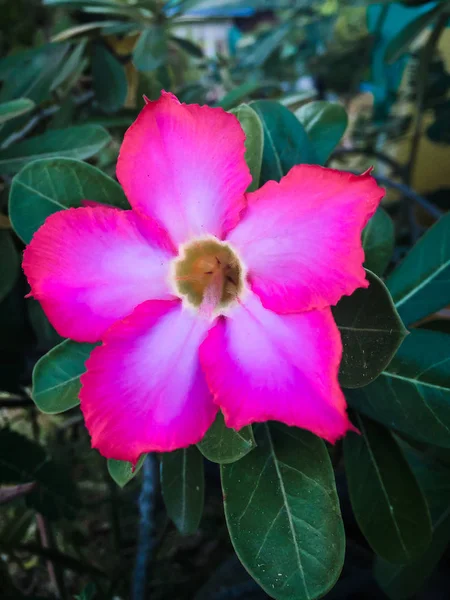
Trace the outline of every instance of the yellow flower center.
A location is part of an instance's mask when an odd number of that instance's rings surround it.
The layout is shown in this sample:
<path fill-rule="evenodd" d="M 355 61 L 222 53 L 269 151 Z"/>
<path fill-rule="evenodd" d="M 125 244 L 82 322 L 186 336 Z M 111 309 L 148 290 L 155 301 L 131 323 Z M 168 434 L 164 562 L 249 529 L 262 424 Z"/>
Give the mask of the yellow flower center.
<path fill-rule="evenodd" d="M 173 267 L 175 286 L 179 294 L 183 295 L 194 307 L 201 307 L 211 313 L 218 309 L 224 308 L 236 300 L 243 288 L 243 275 L 241 265 L 236 255 L 228 244 L 215 239 L 202 239 L 191 242 L 183 247 L 174 262 Z"/>

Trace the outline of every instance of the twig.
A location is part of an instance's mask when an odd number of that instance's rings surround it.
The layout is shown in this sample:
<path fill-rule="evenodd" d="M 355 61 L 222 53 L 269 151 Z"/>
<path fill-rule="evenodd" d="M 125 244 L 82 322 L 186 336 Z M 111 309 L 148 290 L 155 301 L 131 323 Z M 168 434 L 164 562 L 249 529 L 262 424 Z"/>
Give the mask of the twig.
<path fill-rule="evenodd" d="M 381 184 L 399 191 L 406 197 L 419 205 L 431 216 L 436 219 L 438 219 L 444 214 L 441 210 L 424 197 L 416 192 L 407 185 L 393 181 L 387 177 L 375 175 L 375 179 Z"/>
<path fill-rule="evenodd" d="M 62 600 L 66 598 L 66 592 L 64 578 L 62 570 L 58 566 L 54 564 L 51 558 L 47 558 L 47 568 L 51 584 L 56 593 L 58 598 Z M 36 512 L 36 519 L 43 549 L 51 549 L 55 547 L 53 536 L 50 525 L 42 514 Z"/>
<path fill-rule="evenodd" d="M 154 536 L 154 508 L 157 488 L 158 476 L 158 472 L 157 459 L 155 455 L 149 454 L 144 461 L 142 469 L 143 474 L 141 491 L 139 499 L 139 507 L 140 513 L 139 528 L 137 552 L 134 573 L 133 574 L 131 600 L 148 600 L 148 595 L 146 594 L 147 580 L 147 569 L 155 543 Z"/>
<path fill-rule="evenodd" d="M 45 548 L 39 545 L 30 543 L 25 543 L 23 544 L 15 545 L 14 548 L 9 548 L 5 546 L 1 547 L 2 552 L 9 554 L 14 550 L 14 552 L 25 552 L 51 560 L 54 564 L 57 563 L 63 567 L 74 572 L 107 578 L 108 576 L 105 572 L 90 564 L 84 563 L 69 555 L 61 553 L 60 551 L 53 548 Z"/>
<path fill-rule="evenodd" d="M 347 148 L 337 148 L 332 154 L 329 160 L 342 156 L 360 154 L 365 155 L 372 156 L 379 161 L 382 162 L 391 167 L 394 172 L 394 175 L 404 178 L 406 172 L 406 168 L 391 157 L 381 152 L 369 149 Z"/>

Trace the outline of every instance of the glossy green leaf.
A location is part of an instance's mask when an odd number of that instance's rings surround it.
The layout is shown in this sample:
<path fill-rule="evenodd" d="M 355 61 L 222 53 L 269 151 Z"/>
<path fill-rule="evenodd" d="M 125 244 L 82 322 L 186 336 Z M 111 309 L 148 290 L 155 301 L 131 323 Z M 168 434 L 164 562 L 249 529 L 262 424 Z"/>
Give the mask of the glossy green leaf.
<path fill-rule="evenodd" d="M 348 122 L 347 114 L 345 109 L 341 104 L 324 101 L 313 101 L 305 104 L 295 111 L 295 115 L 299 120 L 303 126 L 314 148 L 319 165 L 324 165 L 334 149 L 339 143 L 346 130 Z"/>
<path fill-rule="evenodd" d="M 303 163 L 312 164 L 317 162 L 314 149 L 303 127 L 296 117 L 284 106 L 277 102 L 269 100 L 259 100 L 250 103 L 251 108 L 257 112 L 263 126 L 264 136 L 264 143 L 260 185 L 270 180 L 279 181 L 294 165 Z"/>
<path fill-rule="evenodd" d="M 62 130 L 50 130 L 43 134 L 19 142 L 0 151 L 0 172 L 10 174 L 16 173 L 28 163 L 38 159 L 56 157 L 68 157 L 78 159 L 83 159 L 91 157 L 109 143 L 111 138 L 106 130 L 101 127 L 92 125 L 70 127 Z"/>
<path fill-rule="evenodd" d="M 342 386 L 350 388 L 360 387 L 366 385 L 378 377 L 389 363 L 400 345 L 407 334 L 402 322 L 398 315 L 386 286 L 374 273 L 366 270 L 369 288 L 359 288 L 350 296 L 344 296 L 332 310 L 336 322 L 340 331 L 344 350 L 340 368 L 339 379 Z"/>
<path fill-rule="evenodd" d="M 400 264 L 388 278 L 386 282 L 402 319 L 407 326 L 450 304 L 450 213 L 439 219 L 414 246 Z"/>
<path fill-rule="evenodd" d="M 214 422 L 211 426 L 202 440 L 197 446 L 204 456 L 211 461 L 221 464 L 232 463 L 240 459 L 251 451 L 256 445 L 251 426 L 243 428 L 239 431 L 226 427 L 222 413 L 219 412 Z"/>
<path fill-rule="evenodd" d="M 13 484 L 37 482 L 35 487 L 25 498 L 26 504 L 50 519 L 56 519 L 61 517 L 74 518 L 79 505 L 78 495 L 68 470 L 48 457 L 44 448 L 20 434 L 7 428 L 0 429 L 0 484 Z"/>
<path fill-rule="evenodd" d="M 63 412 L 79 404 L 79 392 L 81 388 L 80 377 L 85 371 L 85 364 L 96 344 L 84 343 L 78 343 L 71 340 L 65 340 L 42 357 L 36 364 L 33 371 L 33 379 L 32 398 L 41 411 L 52 414 Z"/>
<path fill-rule="evenodd" d="M 113 459 L 108 459 L 107 466 L 109 473 L 113 480 L 121 487 L 123 487 L 136 476 L 141 468 L 146 457 L 144 453 L 139 459 L 134 469 L 132 463 Z"/>
<path fill-rule="evenodd" d="M 427 12 L 421 14 L 415 19 L 411 21 L 392 38 L 386 48 L 384 56 L 384 60 L 388 63 L 391 64 L 400 58 L 404 54 L 409 51 L 410 46 L 423 31 L 426 28 L 431 25 L 442 9 L 442 6 L 438 5 Z"/>
<path fill-rule="evenodd" d="M 190 40 L 182 38 L 175 36 L 170 36 L 170 40 L 172 41 L 188 54 L 195 58 L 200 59 L 204 57 L 204 53 L 202 48 L 198 44 L 194 43 Z"/>
<path fill-rule="evenodd" d="M 204 497 L 204 472 L 203 457 L 196 446 L 191 446 L 186 449 L 177 450 L 173 452 L 163 454 L 161 461 L 161 481 L 162 493 L 167 512 L 181 534 L 186 536 L 195 532 L 199 525 L 203 511 Z"/>
<path fill-rule="evenodd" d="M 168 49 L 167 42 L 167 37 L 165 31 L 160 27 L 147 27 L 141 34 L 135 47 L 133 53 L 133 63 L 137 70 L 146 72 L 153 71 L 165 63 L 167 56 Z"/>
<path fill-rule="evenodd" d="M 35 105 L 33 101 L 27 98 L 21 98 L 7 102 L 0 104 L 0 125 L 7 121 L 16 118 L 16 117 L 26 113 L 33 109 Z"/>
<path fill-rule="evenodd" d="M 130 207 L 118 183 L 91 165 L 72 159 L 59 158 L 38 160 L 28 165 L 14 177 L 10 191 L 9 208 L 10 218 L 15 231 L 25 243 L 29 243 L 34 233 L 43 223 L 48 216 L 62 209 L 81 206 L 81 201 L 86 199 L 123 208 Z"/>
<path fill-rule="evenodd" d="M 433 527 L 432 539 L 429 547 L 424 554 L 410 564 L 402 565 L 391 564 L 379 558 L 375 563 L 375 576 L 379 585 L 391 600 L 401 600 L 413 597 L 422 587 L 434 570 L 447 547 L 450 541 L 450 472 L 448 466 L 429 460 L 428 456 L 420 458 L 410 452 L 406 455 L 426 496 L 432 517 Z"/>
<path fill-rule="evenodd" d="M 346 390 L 346 396 L 350 406 L 390 428 L 406 434 L 414 439 L 445 447 L 450 447 L 450 335 L 429 330 L 413 330 L 400 347 L 397 353 L 389 365 L 377 379 L 366 387 L 355 390 Z"/>
<path fill-rule="evenodd" d="M 393 563 L 408 563 L 420 556 L 427 548 L 431 540 L 431 521 L 426 501 L 406 459 L 390 432 L 382 426 L 360 415 L 356 415 L 355 423 L 361 434 L 351 433 L 344 438 L 344 458 L 350 497 L 355 517 L 362 532 L 376 554 Z"/>
<path fill-rule="evenodd" d="M 367 224 L 362 233 L 362 242 L 365 255 L 365 259 L 364 266 L 376 274 L 381 277 L 389 264 L 393 254 L 395 239 L 393 221 L 384 209 L 379 207 Z"/>
<path fill-rule="evenodd" d="M 15 246 L 9 231 L 4 229 L 0 229 L 0 302 L 4 299 L 7 294 L 11 291 L 16 281 L 20 271 L 20 263 L 19 254 Z"/>
<path fill-rule="evenodd" d="M 124 104 L 128 91 L 128 87 L 126 75 L 124 67 L 105 45 L 99 43 L 94 47 L 92 59 L 92 68 L 94 89 L 98 103 L 103 111 L 110 113 L 118 111 Z"/>
<path fill-rule="evenodd" d="M 238 462 L 221 466 L 225 513 L 230 536 L 237 555 L 250 574 L 271 597 L 280 600 L 316 599 L 327 593 L 333 586 L 339 576 L 344 560 L 345 538 L 332 466 L 324 442 L 309 432 L 275 423 L 255 425 L 256 448 Z"/>
<path fill-rule="evenodd" d="M 223 96 L 218 105 L 227 110 L 235 106 L 250 95 L 255 93 L 259 90 L 265 89 L 279 89 L 279 84 L 273 82 L 249 81 L 236 87 Z"/>
<path fill-rule="evenodd" d="M 233 114 L 237 117 L 246 135 L 245 145 L 246 149 L 245 158 L 252 176 L 252 182 L 246 191 L 254 191 L 259 187 L 263 153 L 264 135 L 262 124 L 258 115 L 249 105 L 243 104 L 229 112 Z"/>

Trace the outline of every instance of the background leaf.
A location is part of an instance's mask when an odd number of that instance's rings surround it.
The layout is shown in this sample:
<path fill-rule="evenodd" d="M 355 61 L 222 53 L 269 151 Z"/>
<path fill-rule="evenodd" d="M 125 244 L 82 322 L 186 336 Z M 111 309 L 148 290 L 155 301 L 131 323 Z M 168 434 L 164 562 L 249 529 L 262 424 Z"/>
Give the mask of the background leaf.
<path fill-rule="evenodd" d="M 345 391 L 350 406 L 390 428 L 406 434 L 417 440 L 445 447 L 450 447 L 450 358 L 449 354 L 450 338 L 447 334 L 425 330 L 413 330 L 403 343 L 390 364 L 374 382 L 362 389 Z"/>
<path fill-rule="evenodd" d="M 262 163 L 264 139 L 264 136 L 262 124 L 256 112 L 248 105 L 243 104 L 238 107 L 230 111 L 239 121 L 246 136 L 245 145 L 246 149 L 245 158 L 252 176 L 252 182 L 247 191 L 255 191 L 259 186 Z"/>
<path fill-rule="evenodd" d="M 116 112 L 123 106 L 128 92 L 128 87 L 126 75 L 124 67 L 105 45 L 100 43 L 95 46 L 93 50 L 92 63 L 92 69 L 94 89 L 98 103 L 100 104 L 101 109 L 108 113 Z"/>
<path fill-rule="evenodd" d="M 429 12 L 422 14 L 415 19 L 411 21 L 394 37 L 390 41 L 385 50 L 384 60 L 389 64 L 391 64 L 397 60 L 408 51 L 411 45 L 414 41 L 423 31 L 427 27 L 432 23 L 441 11 L 442 7 L 438 5 L 430 10 Z"/>
<path fill-rule="evenodd" d="M 316 164 L 317 160 L 313 147 L 303 127 L 296 117 L 285 107 L 277 102 L 269 100 L 259 100 L 250 103 L 250 107 L 256 111 L 262 123 L 264 134 L 264 146 L 260 182 L 260 186 L 270 180 L 279 181 L 294 165 L 303 163 Z"/>
<path fill-rule="evenodd" d="M 85 364 L 96 344 L 78 343 L 71 340 L 66 340 L 45 354 L 36 364 L 33 373 L 33 381 L 32 398 L 41 411 L 52 414 L 63 412 L 79 404 L 78 396 L 81 388 L 80 377 L 86 370 Z"/>
<path fill-rule="evenodd" d="M 22 98 L 14 100 L 0 104 L 0 125 L 7 121 L 30 111 L 34 108 L 35 105 L 33 101 L 27 98 Z"/>
<path fill-rule="evenodd" d="M 344 451 L 345 467 L 352 506 L 358 525 L 375 553 L 392 563 L 408 563 L 423 554 L 431 540 L 431 521 L 427 505 L 420 488 L 400 448 L 388 430 L 382 426 L 358 414 L 355 418 L 355 424 L 362 434 L 349 433 L 344 439 Z"/>
<path fill-rule="evenodd" d="M 234 462 L 240 459 L 251 451 L 256 445 L 251 426 L 245 427 L 238 431 L 230 428 L 226 427 L 222 413 L 219 412 L 215 420 L 200 443 L 197 446 L 204 456 L 211 461 L 221 464 L 225 464 Z"/>
<path fill-rule="evenodd" d="M 0 429 L 0 484 L 11 484 L 36 482 L 36 486 L 26 497 L 27 504 L 45 516 L 54 519 L 62 517 L 73 518 L 79 504 L 77 493 L 67 469 L 57 464 L 47 456 L 44 448 L 20 434 L 7 428 Z"/>
<path fill-rule="evenodd" d="M 34 233 L 43 223 L 50 214 L 66 208 L 81 206 L 81 200 L 87 199 L 123 208 L 130 208 L 119 184 L 99 170 L 92 166 L 76 160 L 60 158 L 58 159 L 44 159 L 28 165 L 18 174 L 14 177 L 10 192 L 9 209 L 10 218 L 15 231 L 25 243 L 29 243 Z"/>
<path fill-rule="evenodd" d="M 20 261 L 18 252 L 13 242 L 10 232 L 4 229 L 0 229 L 0 303 L 13 288 L 20 271 Z"/>
<path fill-rule="evenodd" d="M 167 512 L 181 534 L 186 536 L 195 532 L 199 525 L 203 511 L 204 495 L 204 474 L 203 457 L 195 445 L 190 447 L 172 452 L 163 454 L 161 461 L 161 479 L 162 493 Z"/>
<path fill-rule="evenodd" d="M 313 599 L 323 596 L 335 583 L 343 566 L 345 544 L 344 533 L 331 463 L 324 442 L 309 432 L 274 423 L 255 425 L 257 448 L 236 463 L 221 466 L 225 513 L 230 536 L 238 557 L 252 576 L 271 597 L 281 600 Z"/>
<path fill-rule="evenodd" d="M 139 459 L 134 470 L 132 464 L 129 462 L 112 459 L 108 459 L 107 463 L 108 471 L 113 480 L 121 487 L 123 487 L 137 475 L 147 455 L 143 454 Z"/>
<path fill-rule="evenodd" d="M 350 388 L 360 387 L 366 385 L 378 377 L 391 360 L 407 333 L 396 311 L 389 293 L 384 284 L 376 275 L 366 270 L 367 278 L 370 284 L 368 288 L 359 288 L 350 296 L 343 297 L 336 306 L 332 308 L 333 315 L 340 331 L 344 350 L 340 366 L 339 379 L 342 386 Z"/>
<path fill-rule="evenodd" d="M 50 130 L 43 134 L 19 142 L 0 151 L 0 172 L 10 174 L 17 172 L 28 163 L 41 158 L 64 157 L 83 159 L 91 157 L 111 141 L 107 131 L 101 127 L 93 125 L 71 127 L 60 130 Z"/>
<path fill-rule="evenodd" d="M 167 45 L 167 39 L 165 31 L 159 27 L 147 27 L 141 34 L 137 42 L 133 52 L 133 63 L 137 70 L 147 72 L 155 70 L 166 62 L 168 48 Z"/>
<path fill-rule="evenodd" d="M 388 278 L 386 282 L 402 320 L 407 326 L 450 304 L 450 237 L 450 213 L 439 219 L 437 223 L 431 227 L 409 252 L 400 264 Z"/>
<path fill-rule="evenodd" d="M 305 104 L 295 111 L 295 115 L 303 126 L 312 144 L 317 158 L 318 164 L 324 165 L 334 149 L 339 143 L 346 130 L 348 122 L 348 117 L 345 109 L 341 104 L 325 101 L 314 101 Z"/>
<path fill-rule="evenodd" d="M 362 242 L 365 255 L 364 267 L 381 277 L 384 273 L 393 255 L 395 241 L 393 221 L 384 209 L 380 206 L 367 224 L 362 233 Z"/>

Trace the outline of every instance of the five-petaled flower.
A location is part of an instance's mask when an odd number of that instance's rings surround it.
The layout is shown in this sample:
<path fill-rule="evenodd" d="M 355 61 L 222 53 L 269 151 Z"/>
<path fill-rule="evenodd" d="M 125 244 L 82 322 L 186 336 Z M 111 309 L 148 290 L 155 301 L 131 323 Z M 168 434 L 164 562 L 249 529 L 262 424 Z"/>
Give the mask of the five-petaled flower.
<path fill-rule="evenodd" d="M 101 342 L 87 361 L 80 394 L 81 407 L 93 444 L 106 457 L 136 462 L 143 452 L 169 451 L 199 442 L 221 408 L 228 426 L 237 429 L 255 422 L 276 420 L 311 431 L 332 443 L 350 428 L 344 396 L 337 381 L 342 349 L 341 338 L 329 307 L 359 287 L 367 287 L 360 233 L 385 193 L 368 173 L 359 176 L 311 165 L 297 165 L 279 182 L 269 181 L 255 192 L 245 193 L 252 179 L 245 161 L 245 136 L 236 118 L 221 109 L 182 104 L 171 94 L 163 92 L 159 100 L 147 103 L 125 135 L 117 165 L 117 176 L 133 210 L 120 210 L 102 205 L 73 208 L 50 215 L 25 251 L 23 265 L 33 294 L 60 335 L 82 342 Z"/>

